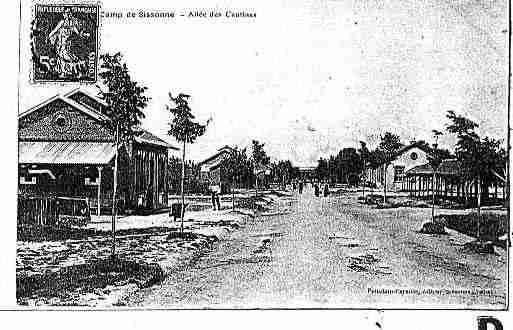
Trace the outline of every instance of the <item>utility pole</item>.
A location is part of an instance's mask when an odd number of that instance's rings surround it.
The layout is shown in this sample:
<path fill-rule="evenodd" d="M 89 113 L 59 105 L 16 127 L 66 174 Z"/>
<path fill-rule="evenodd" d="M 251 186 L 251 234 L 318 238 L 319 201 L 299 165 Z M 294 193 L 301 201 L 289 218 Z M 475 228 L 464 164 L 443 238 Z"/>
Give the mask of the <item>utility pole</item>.
<path fill-rule="evenodd" d="M 435 158 L 429 158 L 429 163 L 432 169 L 432 182 L 431 186 L 432 198 L 432 213 L 431 211 L 432 218 L 432 222 L 434 222 L 435 218 L 435 188 L 436 172 L 439 167 L 442 161 L 435 156 Z"/>
<path fill-rule="evenodd" d="M 431 165 L 432 171 L 432 183 L 431 187 L 432 197 L 432 221 L 434 224 L 435 216 L 435 189 L 436 173 L 442 161 L 438 157 L 438 141 L 439 137 L 442 133 L 438 131 L 434 130 L 433 131 L 435 140 L 434 147 L 435 153 L 434 158 L 429 158 L 429 164 Z"/>

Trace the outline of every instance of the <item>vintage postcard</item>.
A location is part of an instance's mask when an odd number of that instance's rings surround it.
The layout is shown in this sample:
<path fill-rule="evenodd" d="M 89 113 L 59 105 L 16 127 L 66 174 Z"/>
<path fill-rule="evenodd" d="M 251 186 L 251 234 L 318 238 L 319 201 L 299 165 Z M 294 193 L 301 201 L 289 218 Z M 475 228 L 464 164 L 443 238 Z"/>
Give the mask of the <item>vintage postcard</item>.
<path fill-rule="evenodd" d="M 238 309 L 277 309 L 466 310 L 505 311 L 509 309 L 510 191 L 509 135 L 510 18 L 508 1 L 406 1 L 364 0 L 238 1 L 23 1 L 20 6 L 19 55 L 17 230 L 16 255 L 16 303 L 18 309 Z M 372 329 L 383 329 L 381 312 L 371 317 Z"/>

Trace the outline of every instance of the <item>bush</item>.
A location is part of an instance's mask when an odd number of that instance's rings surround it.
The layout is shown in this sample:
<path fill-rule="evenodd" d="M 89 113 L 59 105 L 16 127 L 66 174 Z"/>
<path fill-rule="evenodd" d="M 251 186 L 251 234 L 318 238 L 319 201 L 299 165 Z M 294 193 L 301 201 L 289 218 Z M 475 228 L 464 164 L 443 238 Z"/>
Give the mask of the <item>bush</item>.
<path fill-rule="evenodd" d="M 494 243 L 498 243 L 498 238 L 508 232 L 507 223 L 507 213 L 498 213 L 488 212 L 486 213 L 482 213 L 479 227 L 480 229 L 480 238 L 485 241 L 490 241 Z M 477 231 L 477 212 L 473 212 L 468 214 L 447 214 L 436 216 L 434 221 L 444 221 L 447 227 L 456 230 L 472 237 L 476 237 Z M 444 220 L 437 220 L 442 219 Z"/>
<path fill-rule="evenodd" d="M 464 248 L 466 251 L 471 252 L 483 254 L 494 254 L 495 252 L 494 248 L 493 243 L 489 241 L 487 242 L 477 240 L 471 242 L 465 243 Z"/>
<path fill-rule="evenodd" d="M 446 235 L 447 233 L 444 226 L 440 223 L 436 222 L 427 222 L 425 223 L 424 223 L 420 231 L 420 233 L 425 234 L 442 235 Z"/>
<path fill-rule="evenodd" d="M 189 240 L 193 240 L 199 237 L 198 234 L 196 234 L 192 232 L 187 232 L 174 231 L 170 232 L 167 238 L 168 240 L 177 239 Z"/>

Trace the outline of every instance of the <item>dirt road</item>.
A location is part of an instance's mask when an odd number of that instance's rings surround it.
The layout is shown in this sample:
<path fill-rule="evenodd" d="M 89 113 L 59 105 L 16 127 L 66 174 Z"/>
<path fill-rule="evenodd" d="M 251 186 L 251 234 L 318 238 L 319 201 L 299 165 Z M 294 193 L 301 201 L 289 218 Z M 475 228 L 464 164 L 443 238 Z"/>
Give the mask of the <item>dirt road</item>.
<path fill-rule="evenodd" d="M 290 210 L 289 214 L 258 217 L 247 222 L 245 226 L 217 245 L 213 252 L 204 256 L 193 265 L 170 276 L 161 284 L 142 291 L 131 300 L 130 305 L 150 307 L 185 308 L 443 308 L 479 308 L 502 309 L 506 303 L 506 254 L 504 250 L 495 255 L 477 255 L 464 252 L 461 245 L 468 238 L 455 232 L 445 236 L 433 236 L 417 233 L 422 223 L 430 219 L 430 210 L 407 208 L 379 210 L 357 203 L 357 196 L 353 194 L 316 198 L 309 190 L 291 200 L 282 202 L 281 208 Z"/>

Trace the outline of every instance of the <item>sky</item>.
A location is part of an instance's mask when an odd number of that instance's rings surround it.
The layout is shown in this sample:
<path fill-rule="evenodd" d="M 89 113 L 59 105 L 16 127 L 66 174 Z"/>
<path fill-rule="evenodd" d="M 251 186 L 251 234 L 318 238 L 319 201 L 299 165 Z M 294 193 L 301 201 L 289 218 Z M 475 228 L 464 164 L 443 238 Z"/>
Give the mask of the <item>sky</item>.
<path fill-rule="evenodd" d="M 181 17 L 166 20 L 103 18 L 101 27 L 100 53 L 121 51 L 135 80 L 148 88 L 149 101 L 143 126 L 173 144 L 174 140 L 166 135 L 170 118 L 164 106 L 169 102 L 168 92 L 175 94 L 182 92 L 192 95 L 190 105 L 199 121 L 213 119 L 204 136 L 189 148 L 188 158 L 198 161 L 207 157 L 224 145 L 248 146 L 253 138 L 262 141 L 273 159 L 288 159 L 298 166 L 314 165 L 318 158 L 334 154 L 344 147 L 357 147 L 360 139 L 374 147 L 385 130 L 400 135 L 404 143 L 421 139 L 432 141 L 432 129 L 444 130 L 447 110 L 451 110 L 475 120 L 480 126 L 480 133 L 505 140 L 507 129 L 507 102 L 508 46 L 507 1 L 354 0 L 194 1 L 130 1 L 102 0 L 103 11 L 154 10 L 184 12 L 195 9 L 244 10 L 257 13 L 256 19 L 188 19 Z M 19 112 L 57 94 L 76 88 L 77 84 L 56 84 L 36 85 L 30 84 L 30 2 L 25 1 L 22 8 Z M 451 149 L 455 139 L 447 134 L 440 139 L 442 145 Z M 93 86 L 81 85 L 84 89 L 94 90 Z"/>

